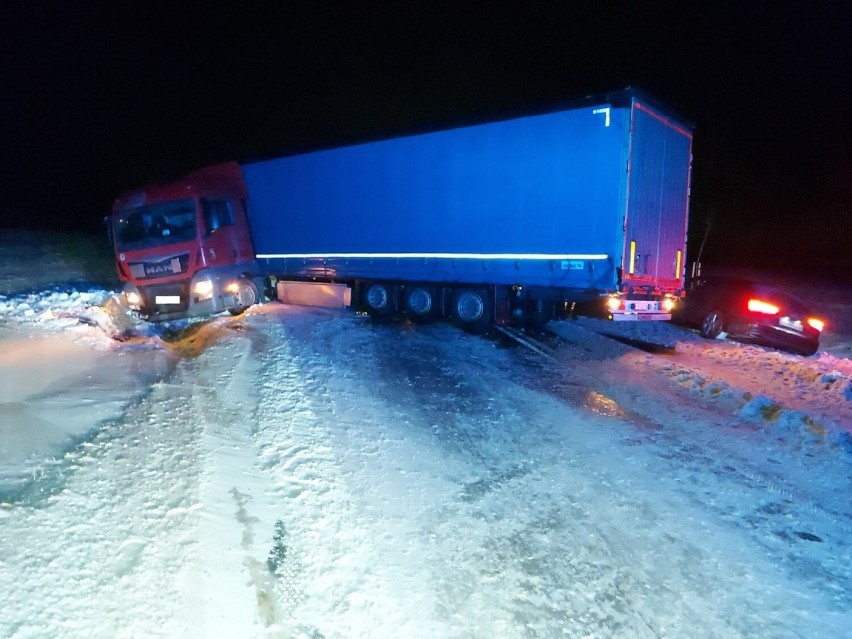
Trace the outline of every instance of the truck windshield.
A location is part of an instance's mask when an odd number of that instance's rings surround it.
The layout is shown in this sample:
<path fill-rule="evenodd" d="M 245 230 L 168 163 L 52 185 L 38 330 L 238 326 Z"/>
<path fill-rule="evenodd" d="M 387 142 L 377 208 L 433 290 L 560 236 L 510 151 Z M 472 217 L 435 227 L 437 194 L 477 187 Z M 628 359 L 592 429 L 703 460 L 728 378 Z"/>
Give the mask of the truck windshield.
<path fill-rule="evenodd" d="M 134 250 L 169 245 L 192 240 L 196 237 L 196 203 L 192 198 L 119 211 L 113 218 L 113 229 L 117 248 L 121 250 Z"/>

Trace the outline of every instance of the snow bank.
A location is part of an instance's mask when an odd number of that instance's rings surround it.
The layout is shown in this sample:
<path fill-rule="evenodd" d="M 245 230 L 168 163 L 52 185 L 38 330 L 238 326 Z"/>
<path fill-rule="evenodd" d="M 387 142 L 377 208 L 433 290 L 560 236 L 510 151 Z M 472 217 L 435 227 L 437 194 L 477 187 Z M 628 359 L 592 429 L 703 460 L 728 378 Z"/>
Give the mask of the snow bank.
<path fill-rule="evenodd" d="M 106 279 L 102 261 L 93 261 L 92 239 L 11 231 L 0 244 L 0 442 L 0 497 L 18 500 L 34 478 L 56 471 L 56 459 L 83 442 L 105 424 L 121 416 L 126 407 L 149 391 L 151 382 L 161 378 L 173 367 L 172 356 L 155 340 L 145 335 L 147 329 L 138 331 L 141 338 L 122 344 L 115 340 L 129 329 L 129 317 L 124 313 L 115 290 L 98 285 Z"/>

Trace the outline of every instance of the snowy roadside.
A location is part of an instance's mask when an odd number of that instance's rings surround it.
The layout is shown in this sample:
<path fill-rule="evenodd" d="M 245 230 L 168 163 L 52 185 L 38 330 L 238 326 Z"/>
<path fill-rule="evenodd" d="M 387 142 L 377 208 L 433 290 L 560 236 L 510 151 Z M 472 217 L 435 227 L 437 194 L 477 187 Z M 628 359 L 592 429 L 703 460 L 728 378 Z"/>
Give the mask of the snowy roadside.
<path fill-rule="evenodd" d="M 58 475 L 62 454 L 80 445 L 105 425 L 121 418 L 126 408 L 150 391 L 151 384 L 165 377 L 174 366 L 174 357 L 149 335 L 123 344 L 114 339 L 124 328 L 115 290 L 103 286 L 110 284 L 109 263 L 103 260 L 100 237 L 6 231 L 0 244 L 0 441 L 0 494 L 6 499 L 22 499 L 37 479 Z"/>
<path fill-rule="evenodd" d="M 640 387 L 650 382 L 651 374 L 686 390 L 695 402 L 715 405 L 732 419 L 758 424 L 786 432 L 782 437 L 793 436 L 840 446 L 852 453 L 852 360 L 822 351 L 812 357 L 803 357 L 766 348 L 722 340 L 704 340 L 695 333 L 670 324 L 627 326 L 583 318 L 574 322 L 553 323 L 552 331 L 570 341 L 584 340 L 593 335 L 621 335 L 670 346 L 670 350 L 651 354 L 617 343 L 602 346 L 605 351 L 618 358 L 621 366 L 641 373 L 630 379 Z M 835 344 L 852 344 L 852 336 L 846 341 L 845 336 Z"/>

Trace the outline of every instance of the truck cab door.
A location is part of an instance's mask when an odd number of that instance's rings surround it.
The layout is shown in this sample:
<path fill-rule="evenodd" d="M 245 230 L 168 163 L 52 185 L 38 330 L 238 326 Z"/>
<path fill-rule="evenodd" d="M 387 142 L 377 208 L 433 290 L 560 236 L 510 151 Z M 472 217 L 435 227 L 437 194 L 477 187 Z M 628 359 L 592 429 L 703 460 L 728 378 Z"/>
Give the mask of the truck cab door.
<path fill-rule="evenodd" d="M 253 256 L 246 226 L 244 213 L 241 208 L 237 209 L 240 204 L 228 199 L 201 198 L 201 205 L 204 228 L 202 243 L 205 261 L 208 266 L 227 265 L 250 260 Z"/>

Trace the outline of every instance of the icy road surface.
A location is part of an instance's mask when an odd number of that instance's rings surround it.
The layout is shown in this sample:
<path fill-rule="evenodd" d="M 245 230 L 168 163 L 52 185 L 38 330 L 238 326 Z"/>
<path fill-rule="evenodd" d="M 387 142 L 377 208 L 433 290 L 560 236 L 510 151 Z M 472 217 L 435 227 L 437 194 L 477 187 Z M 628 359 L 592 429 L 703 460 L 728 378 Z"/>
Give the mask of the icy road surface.
<path fill-rule="evenodd" d="M 676 354 L 648 354 L 600 336 L 593 321 L 561 323 L 546 344 L 550 358 L 502 342 L 467 335 L 450 326 L 375 325 L 350 313 L 269 304 L 238 318 L 218 318 L 168 345 L 153 337 L 121 345 L 94 344 L 103 367 L 134 349 L 156 359 L 168 354 L 175 368 L 153 381 L 145 376 L 141 394 L 58 455 L 24 490 L 9 491 L 0 506 L 0 633 L 7 637 L 692 637 L 842 637 L 852 625 L 852 448 L 849 437 L 852 373 L 846 358 L 803 358 L 725 343 L 709 343 L 669 325 L 657 329 L 676 342 Z M 78 326 L 57 333 L 79 343 Z"/>

